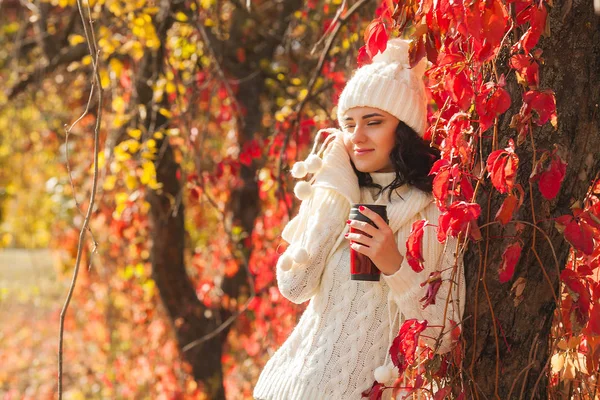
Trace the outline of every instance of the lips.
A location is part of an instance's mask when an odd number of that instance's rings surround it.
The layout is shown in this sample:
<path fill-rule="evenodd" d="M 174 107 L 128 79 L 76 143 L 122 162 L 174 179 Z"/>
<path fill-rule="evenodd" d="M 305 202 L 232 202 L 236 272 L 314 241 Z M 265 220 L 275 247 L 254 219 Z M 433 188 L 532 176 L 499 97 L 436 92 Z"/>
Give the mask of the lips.
<path fill-rule="evenodd" d="M 356 150 L 354 151 L 356 155 L 361 155 L 369 153 L 375 149 L 362 149 L 360 150 Z"/>

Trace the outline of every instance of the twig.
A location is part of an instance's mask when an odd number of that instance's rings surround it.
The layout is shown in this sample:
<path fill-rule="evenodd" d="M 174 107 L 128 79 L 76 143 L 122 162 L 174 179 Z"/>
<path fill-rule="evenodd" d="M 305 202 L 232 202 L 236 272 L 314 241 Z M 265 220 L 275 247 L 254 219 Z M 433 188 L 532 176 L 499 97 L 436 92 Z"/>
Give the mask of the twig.
<path fill-rule="evenodd" d="M 83 25 L 89 51 L 92 56 L 93 70 L 92 87 L 97 84 L 98 88 L 98 109 L 94 133 L 94 172 L 90 200 L 85 218 L 80 232 L 77 255 L 71 284 L 62 310 L 60 316 L 58 362 L 58 399 L 62 400 L 63 388 L 62 382 L 63 374 L 63 347 L 64 325 L 65 318 L 74 290 L 78 274 L 83 251 L 83 246 L 87 229 L 93 209 L 96 193 L 98 177 L 98 160 L 99 132 L 101 124 L 102 110 L 103 92 L 97 64 L 99 52 L 95 51 L 96 47 L 95 40 L 93 36 L 93 23 L 91 17 L 91 11 L 88 4 L 88 15 L 89 21 L 86 22 L 82 7 L 81 0 L 77 0 L 77 5 Z M 92 33 L 88 32 L 88 23 Z M 92 251 L 94 253 L 95 247 Z"/>
<path fill-rule="evenodd" d="M 531 364 L 535 365 L 535 359 L 537 355 L 538 343 L 537 341 L 540 333 L 536 333 L 536 335 L 534 338 L 533 343 L 531 349 L 530 347 L 529 359 L 531 362 Z M 529 371 L 530 368 L 525 368 L 524 371 L 525 371 L 525 375 L 522 383 L 521 390 L 519 398 L 520 399 L 522 398 L 525 387 L 526 384 Z M 518 379 L 519 374 L 515 379 L 515 384 Z M 532 352 L 533 350 L 533 355 L 531 354 Z M 512 389 L 511 387 L 511 391 L 512 393 Z M 513 386 L 514 388 L 514 383 Z M 510 394 L 509 397 L 510 399 Z"/>

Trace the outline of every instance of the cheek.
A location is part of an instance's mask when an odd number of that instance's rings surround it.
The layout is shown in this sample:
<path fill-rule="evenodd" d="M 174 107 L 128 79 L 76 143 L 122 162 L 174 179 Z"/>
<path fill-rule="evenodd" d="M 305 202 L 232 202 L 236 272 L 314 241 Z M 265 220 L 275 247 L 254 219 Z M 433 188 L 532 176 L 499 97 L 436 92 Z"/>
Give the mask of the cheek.
<path fill-rule="evenodd" d="M 395 130 L 391 130 L 388 128 L 386 129 L 381 131 L 377 137 L 378 137 L 378 146 L 383 150 L 387 152 L 391 151 L 395 145 Z"/>
<path fill-rule="evenodd" d="M 350 140 L 350 138 L 348 134 L 344 134 L 343 138 L 343 142 L 346 149 L 349 154 L 351 154 L 353 149 L 352 144 Z"/>

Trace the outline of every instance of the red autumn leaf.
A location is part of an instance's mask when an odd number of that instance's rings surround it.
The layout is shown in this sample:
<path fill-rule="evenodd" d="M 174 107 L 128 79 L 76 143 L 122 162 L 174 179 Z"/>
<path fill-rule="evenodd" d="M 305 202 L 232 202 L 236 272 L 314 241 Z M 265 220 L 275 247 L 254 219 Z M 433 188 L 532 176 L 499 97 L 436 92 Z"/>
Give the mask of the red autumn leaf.
<path fill-rule="evenodd" d="M 495 216 L 495 220 L 501 222 L 502 225 L 506 225 L 512 218 L 513 214 L 517 207 L 518 201 L 517 197 L 511 194 L 510 194 L 504 200 L 502 205 Z"/>
<path fill-rule="evenodd" d="M 385 388 L 383 384 L 381 384 L 376 381 L 374 381 L 372 387 L 362 392 L 361 397 L 362 398 L 367 397 L 371 400 L 380 400 L 382 397 L 383 392 Z"/>
<path fill-rule="evenodd" d="M 423 302 L 423 309 L 432 304 L 435 304 L 435 300 L 440 287 L 442 283 L 441 271 L 435 271 L 429 274 L 428 279 L 420 284 L 421 287 L 427 285 L 426 292 L 425 296 L 418 301 Z"/>
<path fill-rule="evenodd" d="M 590 310 L 590 317 L 586 329 L 585 334 L 591 335 L 600 336 L 600 282 L 594 282 L 595 287 L 592 292 L 593 306 L 592 310 Z"/>
<path fill-rule="evenodd" d="M 466 69 L 458 73 L 449 75 L 445 81 L 446 89 L 451 93 L 453 101 L 457 104 L 460 109 L 466 112 L 470 108 L 474 96 L 474 92 L 472 86 L 471 81 L 468 76 L 467 76 Z"/>
<path fill-rule="evenodd" d="M 528 53 L 536 46 L 541 36 L 545 29 L 547 16 L 547 11 L 544 2 L 540 2 L 538 7 L 535 7 L 529 20 L 530 24 L 530 27 L 527 31 L 521 38 L 519 41 L 523 50 Z"/>
<path fill-rule="evenodd" d="M 565 239 L 576 249 L 588 255 L 592 254 L 594 250 L 593 229 L 587 224 L 584 221 L 575 219 L 570 215 L 564 215 L 555 219 L 557 229 L 564 234 Z"/>
<path fill-rule="evenodd" d="M 510 60 L 509 64 L 520 76 L 532 89 L 536 89 L 539 85 L 539 66 L 537 62 L 531 57 L 527 55 L 523 54 L 514 55 Z"/>
<path fill-rule="evenodd" d="M 437 173 L 433 181 L 433 190 L 432 192 L 434 196 L 440 204 L 443 204 L 448 194 L 448 190 L 449 182 L 451 176 L 451 172 L 449 168 L 446 168 Z"/>
<path fill-rule="evenodd" d="M 554 156 L 548 168 L 539 175 L 539 181 L 538 183 L 539 189 L 543 197 L 548 200 L 555 198 L 559 191 L 562 183 L 566 175 L 566 170 L 567 164 L 563 162 L 559 156 Z"/>
<path fill-rule="evenodd" d="M 524 102 L 522 111 L 523 115 L 529 114 L 533 110 L 538 115 L 533 117 L 533 122 L 540 126 L 551 120 L 554 126 L 556 123 L 556 101 L 554 92 L 550 90 L 539 91 L 537 90 L 533 90 L 526 92 L 523 96 L 523 100 Z"/>
<path fill-rule="evenodd" d="M 570 269 L 564 269 L 561 273 L 561 279 L 564 284 L 566 289 L 573 301 L 570 313 L 572 315 L 576 318 L 575 322 L 581 327 L 585 326 L 589 319 L 590 314 L 591 296 L 590 291 L 588 287 L 577 273 Z"/>
<path fill-rule="evenodd" d="M 244 143 L 243 149 L 239 157 L 239 161 L 243 164 L 247 166 L 251 165 L 253 159 L 258 158 L 262 155 L 262 150 L 257 140 L 254 139 Z"/>
<path fill-rule="evenodd" d="M 444 242 L 448 234 L 455 237 L 461 232 L 466 230 L 467 226 L 472 222 L 475 222 L 482 211 L 478 203 L 468 203 L 464 201 L 455 201 L 440 216 L 438 222 L 438 242 Z"/>
<path fill-rule="evenodd" d="M 367 50 L 366 45 L 361 47 L 360 46 L 357 57 L 357 63 L 358 67 L 368 64 L 372 61 L 367 52 Z"/>
<path fill-rule="evenodd" d="M 482 132 L 487 130 L 492 124 L 496 117 L 506 112 L 510 106 L 511 102 L 510 96 L 506 90 L 497 85 L 493 84 L 494 85 L 487 85 L 476 98 L 475 103 L 477 112 L 479 115 L 480 124 Z"/>
<path fill-rule="evenodd" d="M 432 31 L 428 31 L 426 37 L 426 41 L 425 45 L 426 49 L 427 59 L 434 64 L 437 64 L 439 50 L 438 50 L 441 46 L 439 43 L 439 38 Z"/>
<path fill-rule="evenodd" d="M 501 266 L 499 270 L 499 279 L 501 283 L 506 283 L 513 277 L 514 273 L 515 267 L 519 260 L 521 254 L 522 248 L 521 244 L 519 242 L 515 242 L 507 247 L 503 253 L 502 258 L 502 262 Z"/>
<path fill-rule="evenodd" d="M 598 202 L 586 208 L 587 209 L 578 216 L 583 220 L 600 234 L 600 202 Z M 599 239 L 600 241 L 600 237 L 596 237 Z"/>
<path fill-rule="evenodd" d="M 587 330 L 589 335 L 596 335 L 596 336 L 600 335 L 600 302 L 597 301 L 590 312 L 590 317 L 588 323 Z"/>
<path fill-rule="evenodd" d="M 399 374 L 401 377 L 407 367 L 411 365 L 415 362 L 415 353 L 417 346 L 420 333 L 427 327 L 427 321 L 425 320 L 419 322 L 417 319 L 407 319 L 400 328 L 397 336 L 393 341 L 389 351 L 393 363 L 399 370 Z"/>
<path fill-rule="evenodd" d="M 397 0 L 383 0 L 375 12 L 375 16 L 383 18 L 386 19 L 390 19 L 392 16 L 395 6 L 394 2 L 395 3 L 397 3 Z"/>
<path fill-rule="evenodd" d="M 491 176 L 491 180 L 494 187 L 501 193 L 505 193 L 511 190 L 515 183 L 516 175 L 519 162 L 519 158 L 514 152 L 514 143 L 511 138 L 509 141 L 509 146 L 503 150 L 497 150 L 491 153 L 488 157 L 487 164 L 488 176 Z"/>
<path fill-rule="evenodd" d="M 510 221 L 514 215 L 515 211 L 519 209 L 523 202 L 524 196 L 524 190 L 520 184 L 516 184 L 515 187 L 517 190 L 518 196 L 513 193 L 510 193 L 503 203 L 498 211 L 495 216 L 495 220 L 501 222 L 503 226 Z"/>
<path fill-rule="evenodd" d="M 436 174 L 445 167 L 447 167 L 451 164 L 448 160 L 444 159 L 438 159 L 432 166 L 430 171 L 428 175 L 431 175 Z"/>
<path fill-rule="evenodd" d="M 584 222 L 580 220 L 578 224 L 574 219 L 573 221 L 566 226 L 564 234 L 566 239 L 578 250 L 582 252 L 587 255 L 593 254 L 594 248 L 593 232 L 591 228 Z"/>
<path fill-rule="evenodd" d="M 366 51 L 371 59 L 380 52 L 382 52 L 386 49 L 387 45 L 388 37 L 385 24 L 381 18 L 376 18 L 378 19 L 373 20 L 366 29 L 364 35 L 364 39 L 366 46 Z"/>
<path fill-rule="evenodd" d="M 497 55 L 502 40 L 506 32 L 508 25 L 508 14 L 506 9 L 502 2 L 495 1 L 493 2 L 484 2 L 485 6 L 481 22 L 484 29 L 482 29 L 483 39 L 481 46 L 477 46 L 477 40 L 475 49 L 477 58 L 481 63 L 488 61 Z"/>
<path fill-rule="evenodd" d="M 465 200 L 466 201 L 470 202 L 473 200 L 474 190 L 472 186 L 470 181 L 467 176 L 463 175 L 460 182 L 461 192 Z"/>
<path fill-rule="evenodd" d="M 411 231 L 406 242 L 406 247 L 407 249 L 406 254 L 407 262 L 415 272 L 421 272 L 424 268 L 423 264 L 422 245 L 424 231 L 424 227 L 428 224 L 428 220 L 419 220 L 412 223 Z"/>

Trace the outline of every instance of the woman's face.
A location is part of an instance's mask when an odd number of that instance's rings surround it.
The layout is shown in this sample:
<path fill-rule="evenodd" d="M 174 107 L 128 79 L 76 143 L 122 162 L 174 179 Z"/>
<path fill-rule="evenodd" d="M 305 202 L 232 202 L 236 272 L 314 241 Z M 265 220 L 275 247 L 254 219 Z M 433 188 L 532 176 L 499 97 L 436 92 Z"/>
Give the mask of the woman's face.
<path fill-rule="evenodd" d="M 390 159 L 390 154 L 395 144 L 395 131 L 399 123 L 399 119 L 384 111 L 376 108 L 360 106 L 349 109 L 342 117 L 341 123 L 344 134 L 344 143 L 347 151 L 357 170 L 364 173 L 375 172 L 393 172 L 394 168 Z"/>

